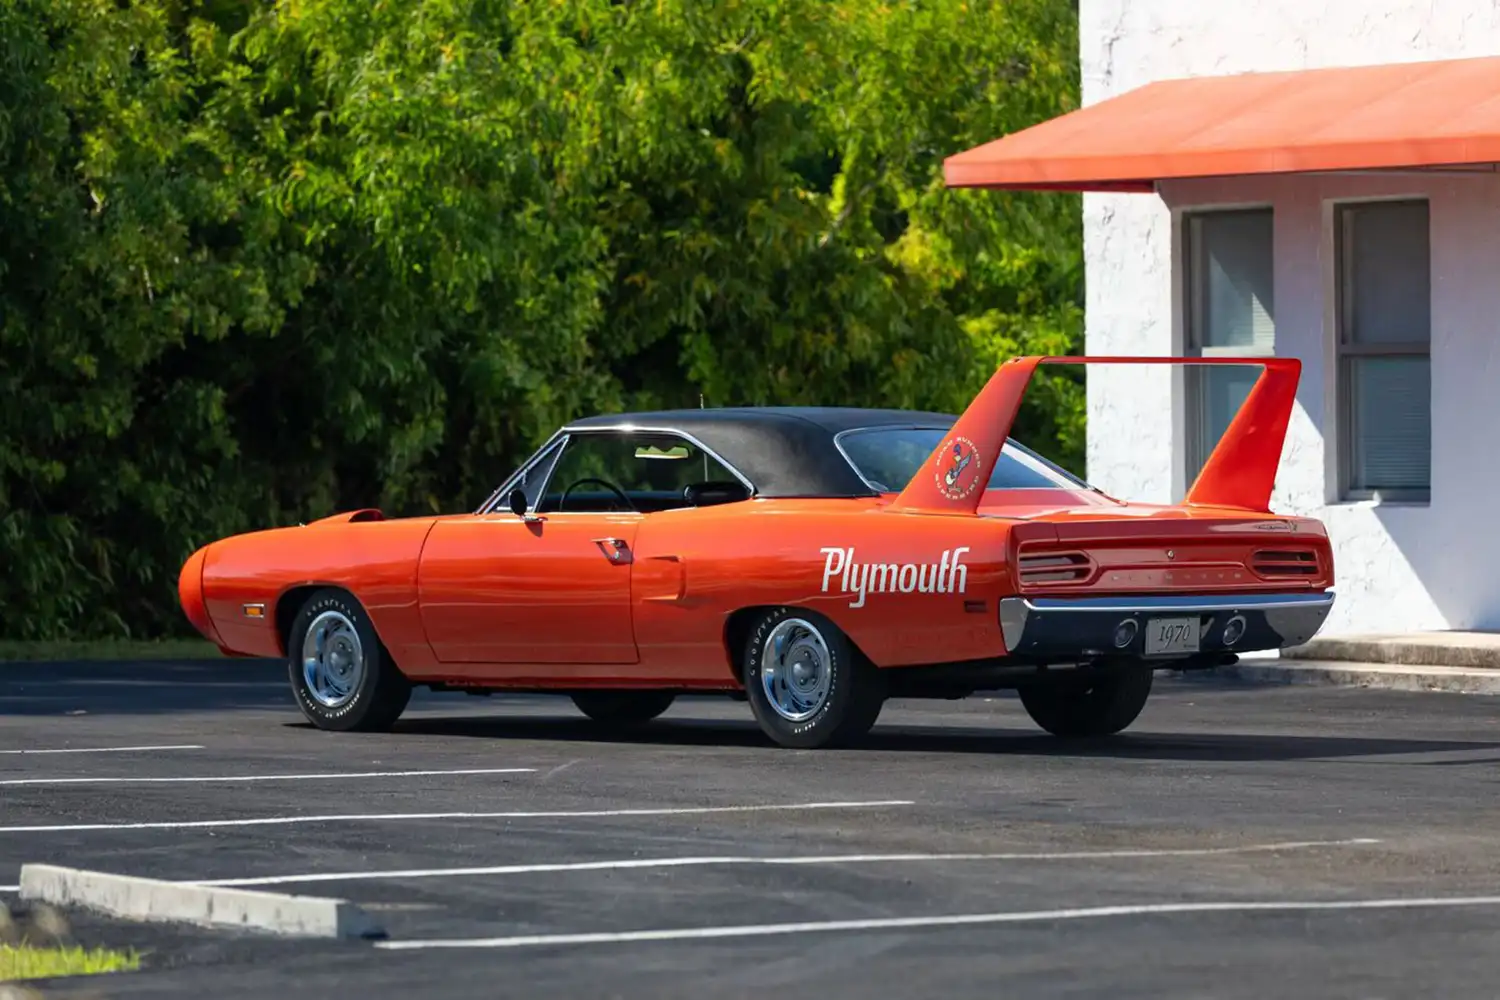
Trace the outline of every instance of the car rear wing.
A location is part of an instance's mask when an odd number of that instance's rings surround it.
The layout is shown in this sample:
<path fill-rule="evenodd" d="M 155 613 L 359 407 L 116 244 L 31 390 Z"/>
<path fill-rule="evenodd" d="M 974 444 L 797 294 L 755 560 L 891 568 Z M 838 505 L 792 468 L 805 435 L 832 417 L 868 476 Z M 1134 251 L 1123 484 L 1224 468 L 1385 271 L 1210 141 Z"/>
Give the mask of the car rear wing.
<path fill-rule="evenodd" d="M 1263 370 L 1186 495 L 1184 504 L 1240 508 L 1257 512 L 1267 512 L 1300 377 L 1301 363 L 1296 358 L 1168 357 L 1014 357 L 1000 366 L 953 426 L 948 435 L 896 499 L 893 508 L 932 513 L 976 513 L 990 475 L 1013 426 L 1026 387 L 1040 364 L 1101 364 L 1255 365 Z"/>

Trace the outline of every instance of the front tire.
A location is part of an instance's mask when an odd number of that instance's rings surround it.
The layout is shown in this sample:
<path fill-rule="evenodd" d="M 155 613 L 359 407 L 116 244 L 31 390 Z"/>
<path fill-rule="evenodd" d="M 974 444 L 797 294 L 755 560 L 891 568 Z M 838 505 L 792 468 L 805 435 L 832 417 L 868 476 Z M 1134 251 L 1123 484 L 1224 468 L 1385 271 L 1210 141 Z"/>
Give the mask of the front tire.
<path fill-rule="evenodd" d="M 287 644 L 289 681 L 301 713 L 319 729 L 334 731 L 388 731 L 407 706 L 412 688 L 382 645 L 364 609 L 350 593 L 330 587 L 314 593 L 303 606 L 290 627 Z"/>
<path fill-rule="evenodd" d="M 615 727 L 632 727 L 646 724 L 666 711 L 675 702 L 675 693 L 658 691 L 580 691 L 572 695 L 573 703 L 589 718 L 604 725 Z"/>
<path fill-rule="evenodd" d="M 777 744 L 790 748 L 808 749 L 849 745 L 870 732 L 881 710 L 886 696 L 884 680 L 876 667 L 858 653 L 841 630 L 824 616 L 806 610 L 782 607 L 763 614 L 750 632 L 742 660 L 742 679 L 753 713 L 762 730 Z"/>
<path fill-rule="evenodd" d="M 1116 669 L 1084 686 L 1051 683 L 1022 686 L 1018 692 L 1021 702 L 1032 719 L 1043 729 L 1055 736 L 1067 738 L 1101 737 L 1115 734 L 1125 729 L 1135 721 L 1146 704 L 1152 687 L 1154 672 L 1150 666 L 1132 665 Z"/>

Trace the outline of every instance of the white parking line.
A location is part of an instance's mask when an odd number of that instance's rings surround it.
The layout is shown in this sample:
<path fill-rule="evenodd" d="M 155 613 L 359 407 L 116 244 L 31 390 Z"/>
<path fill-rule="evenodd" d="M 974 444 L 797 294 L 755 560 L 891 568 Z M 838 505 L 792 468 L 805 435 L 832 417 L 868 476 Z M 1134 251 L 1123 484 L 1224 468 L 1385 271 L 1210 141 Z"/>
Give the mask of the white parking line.
<path fill-rule="evenodd" d="M 36 786 L 102 784 L 210 783 L 231 782 L 353 779 L 506 774 L 515 773 L 534 773 L 535 768 L 490 768 L 485 769 L 429 770 L 334 773 L 165 777 L 86 777 L 14 779 L 0 780 L 0 786 Z"/>
<path fill-rule="evenodd" d="M 199 689 L 215 691 L 224 689 L 281 691 L 286 681 L 232 681 L 216 680 L 212 681 L 172 682 L 150 680 L 91 678 L 86 681 L 88 688 L 110 687 L 146 690 L 157 688 L 170 688 L 174 690 L 186 690 Z"/>
<path fill-rule="evenodd" d="M 83 832 L 90 831 L 165 829 L 192 829 L 266 826 L 339 822 L 433 820 L 633 817 L 787 811 L 874 808 L 915 805 L 910 799 L 880 801 L 832 802 L 710 807 L 680 807 L 606 810 L 409 813 L 292 816 L 221 820 L 14 826 L 0 827 L 0 833 Z"/>
<path fill-rule="evenodd" d="M 0 755 L 66 754 L 87 753 L 112 753 L 199 750 L 205 749 L 204 745 L 158 745 L 156 746 L 138 746 L 116 747 L 1 750 Z"/>
<path fill-rule="evenodd" d="M 446 948 L 508 948 L 717 939 L 861 931 L 879 931 L 1084 920 L 1162 915 L 1226 913 L 1346 911 L 1500 906 L 1500 896 L 1399 898 L 1365 900 L 1202 902 L 1101 906 L 1097 907 L 895 918 L 884 918 L 591 933 L 536 935 L 466 939 L 440 939 L 376 942 L 375 947 L 390 950 L 416 950 Z"/>
<path fill-rule="evenodd" d="M 1378 844 L 1377 839 L 1359 838 L 1327 841 L 1300 841 L 1211 848 L 1151 849 L 1056 852 L 962 853 L 909 853 L 771 857 L 747 856 L 715 856 L 609 860 L 588 862 L 523 864 L 482 867 L 320 873 L 196 881 L 189 884 L 223 887 L 241 887 L 298 883 L 499 875 L 635 869 L 747 865 L 784 866 L 917 863 L 934 862 L 1100 860 L 1208 856 Z"/>

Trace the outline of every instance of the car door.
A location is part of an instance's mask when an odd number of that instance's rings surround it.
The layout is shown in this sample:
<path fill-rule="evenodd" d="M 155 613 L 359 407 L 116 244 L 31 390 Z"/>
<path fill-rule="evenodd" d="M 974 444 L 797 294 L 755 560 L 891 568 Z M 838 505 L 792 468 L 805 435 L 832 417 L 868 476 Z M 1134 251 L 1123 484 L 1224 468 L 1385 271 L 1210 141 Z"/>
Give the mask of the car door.
<path fill-rule="evenodd" d="M 427 638 L 439 662 L 454 664 L 576 664 L 615 665 L 607 670 L 568 669 L 568 676 L 630 676 L 618 666 L 639 663 L 631 606 L 636 530 L 653 513 L 690 505 L 693 490 L 712 487 L 729 473 L 678 434 L 628 427 L 569 432 L 557 446 L 556 456 L 545 450 L 513 482 L 527 497 L 525 517 L 510 512 L 505 498 L 500 498 L 500 512 L 437 522 L 424 549 L 417 586 Z"/>
<path fill-rule="evenodd" d="M 624 433 L 564 436 L 525 467 L 512 483 L 527 499 L 526 515 L 518 516 L 502 496 L 493 512 L 436 522 L 423 549 L 417 584 L 423 623 L 434 657 L 443 664 L 572 664 L 629 665 L 639 660 L 631 620 L 630 593 L 634 535 L 642 515 L 621 483 L 629 484 L 634 446 Z"/>
<path fill-rule="evenodd" d="M 423 550 L 418 587 L 422 621 L 436 660 L 446 664 L 629 664 L 637 661 L 630 611 L 630 552 L 640 515 L 627 512 L 552 512 L 527 520 L 507 511 L 437 522 Z"/>

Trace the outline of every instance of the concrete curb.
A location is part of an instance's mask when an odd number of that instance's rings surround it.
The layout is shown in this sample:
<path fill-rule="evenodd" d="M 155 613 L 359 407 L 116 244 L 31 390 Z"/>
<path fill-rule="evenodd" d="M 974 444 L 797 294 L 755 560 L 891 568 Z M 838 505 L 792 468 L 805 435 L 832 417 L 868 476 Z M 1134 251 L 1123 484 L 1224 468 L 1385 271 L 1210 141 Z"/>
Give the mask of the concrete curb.
<path fill-rule="evenodd" d="M 286 936 L 351 939 L 386 936 L 380 926 L 360 908 L 345 900 L 179 883 L 41 864 L 25 864 L 20 873 L 20 898 L 65 907 L 79 907 L 126 919 L 150 922 L 172 922 L 263 931 Z"/>
<path fill-rule="evenodd" d="M 1500 671 L 1468 667 L 1407 665 L 1342 661 L 1311 661 L 1267 658 L 1242 660 L 1235 664 L 1207 671 L 1183 673 L 1184 677 L 1200 680 L 1228 678 L 1252 683 L 1349 687 L 1417 692 L 1440 692 L 1479 695 L 1500 695 Z"/>
<path fill-rule="evenodd" d="M 1425 633 L 1314 638 L 1304 645 L 1285 650 L 1283 654 L 1292 659 L 1307 661 L 1351 661 L 1355 663 L 1500 669 L 1500 634 L 1471 632 L 1432 632 Z"/>
<path fill-rule="evenodd" d="M 45 1000 L 44 995 L 35 989 L 19 983 L 0 982 L 0 1000 Z"/>

